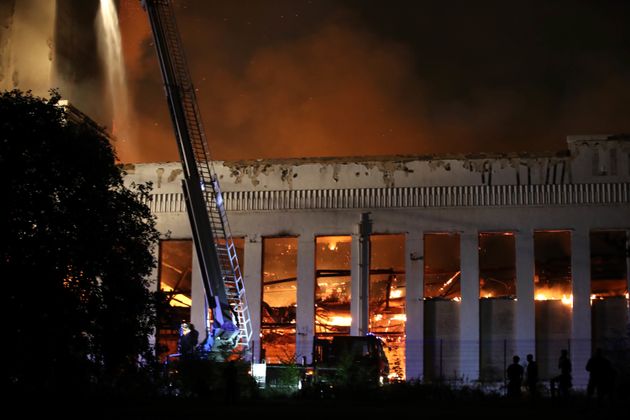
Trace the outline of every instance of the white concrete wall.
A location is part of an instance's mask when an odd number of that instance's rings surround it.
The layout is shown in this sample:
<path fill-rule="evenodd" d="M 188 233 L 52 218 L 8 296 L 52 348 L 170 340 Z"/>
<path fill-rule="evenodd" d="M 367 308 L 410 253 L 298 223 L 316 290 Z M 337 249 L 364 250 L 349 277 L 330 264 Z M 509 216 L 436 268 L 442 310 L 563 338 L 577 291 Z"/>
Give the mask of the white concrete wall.
<path fill-rule="evenodd" d="M 551 184 L 630 182 L 630 137 L 608 140 L 584 140 L 581 135 L 569 138 L 569 151 L 554 154 L 531 156 L 521 155 L 489 156 L 427 157 L 357 158 L 299 159 L 213 162 L 223 191 L 264 191 L 287 190 L 437 186 Z M 152 181 L 156 192 L 178 194 L 181 190 L 182 169 L 178 162 L 143 164 L 126 164 L 130 181 L 143 182 Z M 608 168 L 615 167 L 615 175 L 593 175 L 593 154 L 595 150 L 599 153 Z M 610 163 L 611 149 L 617 150 L 615 164 Z"/>
<path fill-rule="evenodd" d="M 43 1 L 39 0 L 22 0 L 18 1 L 8 1 L 0 6 L 0 90 L 18 88 L 24 91 L 31 89 L 34 95 L 47 97 L 49 89 L 53 88 L 51 81 L 53 74 L 53 48 L 56 1 L 52 0 Z"/>
<path fill-rule="evenodd" d="M 326 208 L 272 211 L 230 211 L 228 215 L 233 236 L 246 238 L 244 270 L 255 340 L 260 331 L 261 236 L 298 236 L 298 281 L 297 356 L 310 358 L 314 310 L 314 238 L 319 235 L 356 235 L 361 213 L 369 211 L 375 234 L 406 234 L 407 308 L 407 375 L 411 378 L 423 378 L 423 319 L 422 284 L 423 232 L 462 232 L 462 295 L 460 325 L 461 352 L 459 362 L 460 376 L 470 381 L 475 381 L 479 371 L 479 347 L 474 344 L 479 338 L 478 231 L 510 231 L 516 233 L 517 265 L 516 346 L 520 356 L 535 352 L 535 311 L 533 299 L 533 231 L 538 230 L 572 230 L 575 308 L 573 318 L 572 338 L 586 343 L 590 338 L 588 232 L 592 229 L 630 229 L 630 205 L 628 195 L 628 172 L 619 164 L 615 181 L 621 194 L 615 203 L 597 204 L 600 197 L 581 205 L 579 196 L 569 205 L 486 205 L 441 207 L 437 206 L 390 208 Z M 250 166 L 243 163 L 219 163 L 216 168 L 224 191 L 352 188 L 365 187 L 386 189 L 393 185 L 480 185 L 481 173 L 465 168 L 472 160 L 448 160 L 434 161 L 414 159 L 406 161 L 345 162 L 341 160 L 258 162 Z M 180 194 L 181 170 L 178 163 L 133 164 L 127 167 L 126 183 L 153 181 L 156 194 Z M 158 229 L 174 238 L 191 238 L 186 213 L 181 210 L 158 212 Z M 569 178 L 594 184 L 603 178 L 591 176 L 580 146 L 574 144 L 577 155 L 561 161 L 578 167 L 567 169 L 565 184 Z M 503 179 L 515 184 L 515 168 L 496 159 L 493 163 L 493 183 Z M 575 369 L 579 371 L 588 348 L 576 349 Z M 358 262 L 353 255 L 353 280 L 357 279 Z M 536 158 L 531 168 L 545 168 L 544 162 Z M 359 315 L 357 307 L 352 307 L 353 323 Z M 353 290 L 352 303 L 358 302 L 356 286 Z M 581 373 L 576 375 L 576 386 L 582 386 Z M 547 171 L 532 170 L 534 178 Z M 359 331 L 354 324 L 351 331 Z"/>
<path fill-rule="evenodd" d="M 599 183 L 622 182 L 628 182 L 630 175 L 630 137 L 626 136 L 604 135 L 581 135 L 577 136 L 569 136 L 567 140 L 572 159 L 571 168 L 573 183 L 585 183 L 594 182 Z"/>

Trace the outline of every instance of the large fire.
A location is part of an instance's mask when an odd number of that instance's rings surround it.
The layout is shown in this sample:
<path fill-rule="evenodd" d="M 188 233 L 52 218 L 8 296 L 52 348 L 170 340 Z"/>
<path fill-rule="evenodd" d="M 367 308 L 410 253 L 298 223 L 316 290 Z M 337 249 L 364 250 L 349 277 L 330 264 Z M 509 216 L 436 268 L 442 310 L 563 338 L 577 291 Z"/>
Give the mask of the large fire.
<path fill-rule="evenodd" d="M 317 244 L 323 245 L 329 249 L 327 250 L 334 251 L 338 251 L 338 245 L 342 243 L 347 243 L 351 242 L 352 238 L 351 236 L 321 236 L 316 238 Z"/>
<path fill-rule="evenodd" d="M 390 298 L 394 299 L 399 298 L 401 298 L 403 295 L 403 290 L 399 289 L 393 289 L 390 294 Z"/>
<path fill-rule="evenodd" d="M 449 286 L 450 286 L 457 277 L 458 276 L 461 274 L 461 271 L 457 271 L 454 275 L 445 282 L 443 286 L 439 288 L 439 291 L 442 292 Z"/>
<path fill-rule="evenodd" d="M 328 323 L 329 325 L 340 326 L 351 326 L 352 322 L 352 318 L 347 316 L 333 316 L 328 319 Z"/>
<path fill-rule="evenodd" d="M 566 288 L 537 287 L 535 294 L 535 300 L 541 301 L 550 300 L 560 300 L 564 304 L 569 306 L 573 306 L 573 295 L 567 292 Z"/>
<path fill-rule="evenodd" d="M 562 294 L 561 296 L 553 294 L 543 293 L 536 293 L 535 298 L 535 300 L 543 301 L 548 300 L 561 300 L 563 304 L 568 305 L 572 305 L 573 303 L 573 296 L 572 294 L 566 295 L 567 294 Z"/>
<path fill-rule="evenodd" d="M 536 292 L 535 296 L 535 300 L 541 301 L 550 300 L 560 300 L 564 304 L 569 306 L 573 306 L 573 294 L 568 294 L 559 289 L 544 289 Z M 603 296 L 599 294 L 591 294 L 589 299 L 591 306 L 594 302 L 592 301 L 604 299 L 609 296 Z M 628 293 L 625 294 L 626 300 L 628 297 Z"/>
<path fill-rule="evenodd" d="M 169 305 L 175 307 L 186 307 L 190 308 L 192 304 L 191 298 L 181 293 L 178 293 L 173 295 L 169 301 Z M 161 287 L 164 292 L 169 293 L 174 292 L 174 288 L 166 284 L 162 284 Z"/>
<path fill-rule="evenodd" d="M 352 321 L 350 314 L 351 288 L 351 269 L 350 265 L 351 255 L 351 246 L 352 236 L 320 236 L 316 238 L 317 247 L 316 252 L 316 290 L 315 295 L 316 317 L 316 334 L 349 334 Z"/>

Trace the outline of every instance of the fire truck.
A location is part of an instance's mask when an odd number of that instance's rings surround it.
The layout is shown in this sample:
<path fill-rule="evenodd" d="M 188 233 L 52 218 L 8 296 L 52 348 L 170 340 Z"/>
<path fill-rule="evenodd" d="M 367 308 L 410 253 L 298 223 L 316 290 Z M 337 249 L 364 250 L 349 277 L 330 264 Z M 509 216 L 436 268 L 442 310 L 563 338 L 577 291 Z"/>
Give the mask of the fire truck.
<path fill-rule="evenodd" d="M 211 357 L 220 360 L 236 348 L 246 355 L 250 351 L 252 329 L 243 280 L 227 217 L 222 194 L 209 152 L 193 85 L 189 72 L 172 5 L 170 0 L 141 0 L 142 4 L 148 15 L 162 75 L 169 109 L 181 160 L 184 179 L 182 185 L 196 253 L 198 257 L 207 302 L 212 314 L 212 325 L 206 341 Z"/>
<path fill-rule="evenodd" d="M 389 371 L 389 364 L 384 350 L 383 341 L 377 336 L 369 334 L 364 336 L 336 336 L 330 340 L 314 338 L 313 364 L 305 369 L 304 385 L 326 385 L 343 384 L 382 385 L 388 381 Z"/>

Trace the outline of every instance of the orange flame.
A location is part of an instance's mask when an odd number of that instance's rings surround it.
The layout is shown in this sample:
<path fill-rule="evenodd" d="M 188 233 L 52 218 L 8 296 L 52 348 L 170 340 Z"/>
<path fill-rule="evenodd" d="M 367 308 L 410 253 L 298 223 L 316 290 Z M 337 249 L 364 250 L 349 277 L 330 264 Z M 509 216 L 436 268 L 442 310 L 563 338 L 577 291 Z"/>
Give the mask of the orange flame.
<path fill-rule="evenodd" d="M 563 304 L 571 306 L 573 305 L 573 295 L 567 293 L 560 289 L 546 288 L 547 289 L 542 289 L 535 294 L 535 300 L 543 301 L 546 300 L 560 300 Z"/>

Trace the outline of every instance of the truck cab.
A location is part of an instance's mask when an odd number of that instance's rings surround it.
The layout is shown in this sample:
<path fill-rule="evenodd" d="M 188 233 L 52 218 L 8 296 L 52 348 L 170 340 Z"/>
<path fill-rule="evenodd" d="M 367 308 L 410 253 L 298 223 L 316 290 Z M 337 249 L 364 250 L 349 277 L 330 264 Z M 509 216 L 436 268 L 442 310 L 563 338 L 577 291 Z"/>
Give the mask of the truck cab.
<path fill-rule="evenodd" d="M 389 373 L 389 363 L 384 351 L 382 340 L 373 334 L 364 336 L 336 336 L 331 339 L 314 338 L 313 363 L 311 371 L 306 373 L 312 375 L 312 382 L 321 384 L 326 383 L 330 384 L 351 383 L 362 383 L 368 385 L 381 385 L 387 382 Z"/>

